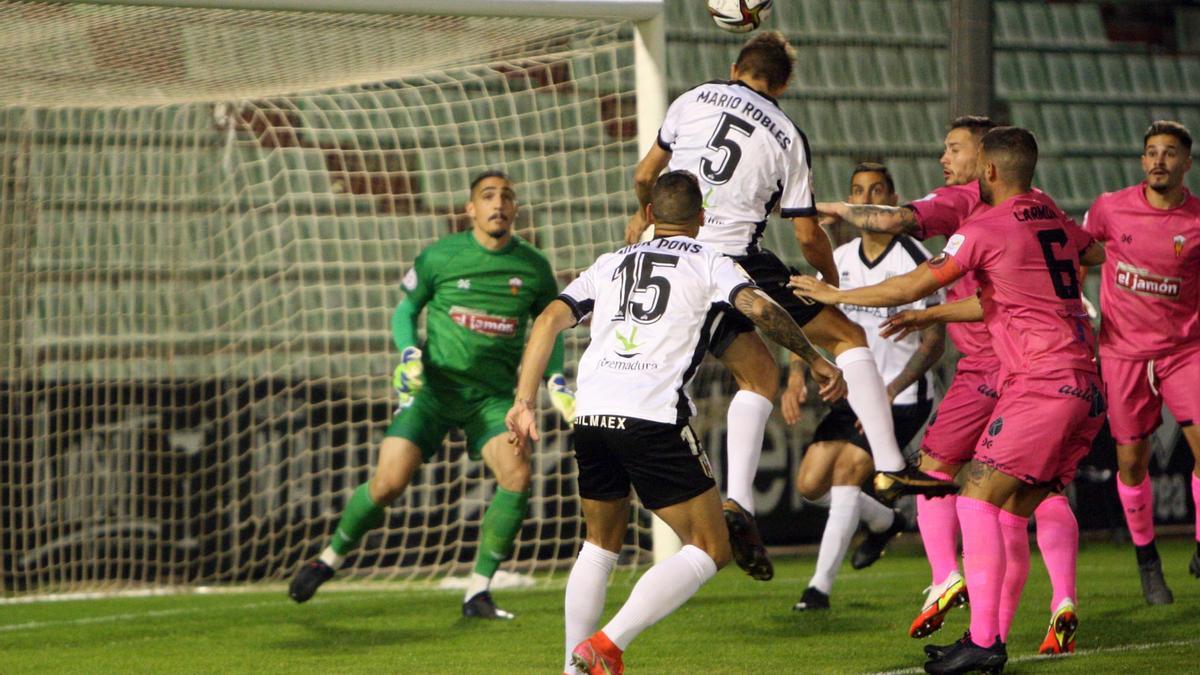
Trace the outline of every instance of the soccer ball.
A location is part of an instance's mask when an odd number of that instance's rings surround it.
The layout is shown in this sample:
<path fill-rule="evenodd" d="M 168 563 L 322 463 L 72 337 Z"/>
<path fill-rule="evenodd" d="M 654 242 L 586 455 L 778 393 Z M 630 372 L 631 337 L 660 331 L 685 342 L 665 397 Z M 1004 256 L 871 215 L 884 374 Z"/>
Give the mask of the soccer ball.
<path fill-rule="evenodd" d="M 759 26 L 763 20 L 769 16 L 774 0 L 707 0 L 708 12 L 717 26 L 725 30 L 738 33 L 751 31 Z"/>

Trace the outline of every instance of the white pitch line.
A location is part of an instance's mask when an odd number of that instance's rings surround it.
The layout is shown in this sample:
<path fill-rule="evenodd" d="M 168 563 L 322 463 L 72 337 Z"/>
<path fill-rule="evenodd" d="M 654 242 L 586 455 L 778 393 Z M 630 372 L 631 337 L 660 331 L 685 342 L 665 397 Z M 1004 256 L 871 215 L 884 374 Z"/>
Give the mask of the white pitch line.
<path fill-rule="evenodd" d="M 28 622 L 16 624 L 0 625 L 0 633 L 14 632 L 77 625 L 82 625 L 167 616 L 251 610 L 267 607 L 285 607 L 291 602 L 290 601 L 264 601 L 246 604 L 233 607 L 223 606 L 168 609 L 95 616 L 70 619 Z M 347 596 L 314 600 L 310 604 L 324 604 L 357 599 Z"/>
<path fill-rule="evenodd" d="M 1189 646 L 1200 645 L 1200 638 L 1191 640 L 1181 640 L 1150 643 L 1138 643 L 1077 650 L 1073 655 L 1061 656 L 1039 655 L 1027 655 L 1008 659 L 1008 663 L 1018 663 L 1034 661 L 1081 658 L 1100 654 L 1152 650 L 1166 647 Z M 872 675 L 913 675 L 925 672 L 923 668 L 910 668 L 887 671 L 881 671 Z"/>

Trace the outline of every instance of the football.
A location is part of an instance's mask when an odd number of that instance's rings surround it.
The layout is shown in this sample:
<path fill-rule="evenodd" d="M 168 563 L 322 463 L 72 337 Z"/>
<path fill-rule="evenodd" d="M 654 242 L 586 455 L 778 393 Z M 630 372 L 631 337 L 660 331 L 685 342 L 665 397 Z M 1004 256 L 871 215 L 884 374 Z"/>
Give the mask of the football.
<path fill-rule="evenodd" d="M 751 31 L 759 26 L 769 15 L 774 0 L 707 0 L 708 12 L 717 26 L 725 30 L 738 33 Z"/>

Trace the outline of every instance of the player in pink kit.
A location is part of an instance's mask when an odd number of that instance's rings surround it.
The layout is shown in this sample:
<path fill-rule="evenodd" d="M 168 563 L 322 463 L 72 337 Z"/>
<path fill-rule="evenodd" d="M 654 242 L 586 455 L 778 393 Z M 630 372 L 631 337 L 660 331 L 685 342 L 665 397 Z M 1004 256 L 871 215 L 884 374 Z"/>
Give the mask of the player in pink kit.
<path fill-rule="evenodd" d="M 954 376 L 922 441 L 919 468 L 934 477 L 952 479 L 974 455 L 976 443 L 990 420 L 998 397 L 1000 364 L 986 326 L 982 322 L 950 323 L 947 330 L 963 357 L 958 362 Z M 966 116 L 953 119 L 944 142 L 946 148 L 940 160 L 947 185 L 901 208 L 818 203 L 818 212 L 837 216 L 865 230 L 908 232 L 920 239 L 953 235 L 968 217 L 989 207 L 980 200 L 978 155 L 981 136 L 996 125 L 988 117 Z M 1049 627 L 1039 653 L 1073 652 L 1078 621 L 1074 601 L 1079 527 L 1066 496 L 1057 492 L 1044 499 L 1035 512 L 1039 548 L 1051 579 L 1052 591 Z M 908 633 L 915 638 L 925 638 L 940 629 L 948 612 L 967 601 L 966 585 L 958 569 L 959 526 L 955 496 L 940 498 L 917 497 L 917 521 L 933 577 L 921 611 L 912 622 Z M 947 303 L 926 309 L 902 311 L 890 319 L 885 337 L 919 330 L 937 322 L 943 322 L 960 310 L 953 303 L 976 296 L 980 285 L 974 272 L 969 272 L 947 289 Z"/>
<path fill-rule="evenodd" d="M 1027 130 L 1002 126 L 983 135 L 979 160 L 981 201 L 994 206 L 969 218 L 948 242 L 943 254 L 912 272 L 872 287 L 840 291 L 809 277 L 792 278 L 797 294 L 823 302 L 841 302 L 869 306 L 896 306 L 950 284 L 973 270 L 982 285 L 979 299 L 957 302 L 951 321 L 984 320 L 1003 371 L 996 406 L 986 430 L 977 440 L 974 457 L 966 466 L 966 482 L 957 499 L 956 510 L 962 526 L 965 570 L 971 601 L 971 628 L 960 642 L 944 647 L 927 647 L 927 673 L 950 673 L 1000 669 L 1007 660 L 1005 640 L 1028 573 L 1027 520 L 1046 495 L 1068 484 L 1103 420 L 1104 405 L 1093 360 L 1094 337 L 1080 298 L 1077 267 L 1101 263 L 1105 253 L 1045 195 L 1030 188 L 1038 152 L 1035 139 Z"/>
<path fill-rule="evenodd" d="M 1144 135 L 1144 153 L 1141 160 L 1146 181 L 1099 197 L 1089 210 L 1084 226 L 1097 240 L 1106 242 L 1108 257 L 1102 271 L 1100 351 L 1102 376 L 1110 407 L 1108 419 L 1117 448 L 1119 470 L 1117 488 L 1135 548 L 1144 596 L 1149 604 L 1173 603 L 1154 542 L 1153 500 L 1148 470 L 1150 458 L 1149 437 L 1161 422 L 1160 412 L 1164 401 L 1179 422 L 1193 454 L 1200 460 L 1200 320 L 1200 201 L 1182 185 L 1191 164 L 1191 137 L 1186 128 L 1174 121 L 1155 121 Z M 1190 562 L 1188 571 L 1200 578 L 1200 508 L 1197 512 L 1197 549 Z M 1194 471 L 1190 485 L 1194 501 L 1200 506 L 1200 478 Z"/>

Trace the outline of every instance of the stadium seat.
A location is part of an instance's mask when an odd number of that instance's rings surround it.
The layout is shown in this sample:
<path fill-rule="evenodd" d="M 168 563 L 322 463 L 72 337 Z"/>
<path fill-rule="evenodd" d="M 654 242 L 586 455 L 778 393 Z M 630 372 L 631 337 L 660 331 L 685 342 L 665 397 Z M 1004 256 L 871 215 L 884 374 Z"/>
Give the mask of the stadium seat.
<path fill-rule="evenodd" d="M 1027 34 L 1024 16 L 1018 4 L 1011 2 L 997 2 L 993 4 L 994 10 L 994 29 L 995 43 L 1001 45 L 1024 41 Z"/>
<path fill-rule="evenodd" d="M 1128 98 L 1129 93 L 1133 91 L 1133 85 L 1130 79 L 1130 75 L 1125 63 L 1125 54 L 1099 54 L 1098 59 L 1103 83 L 1108 96 L 1120 99 Z"/>

